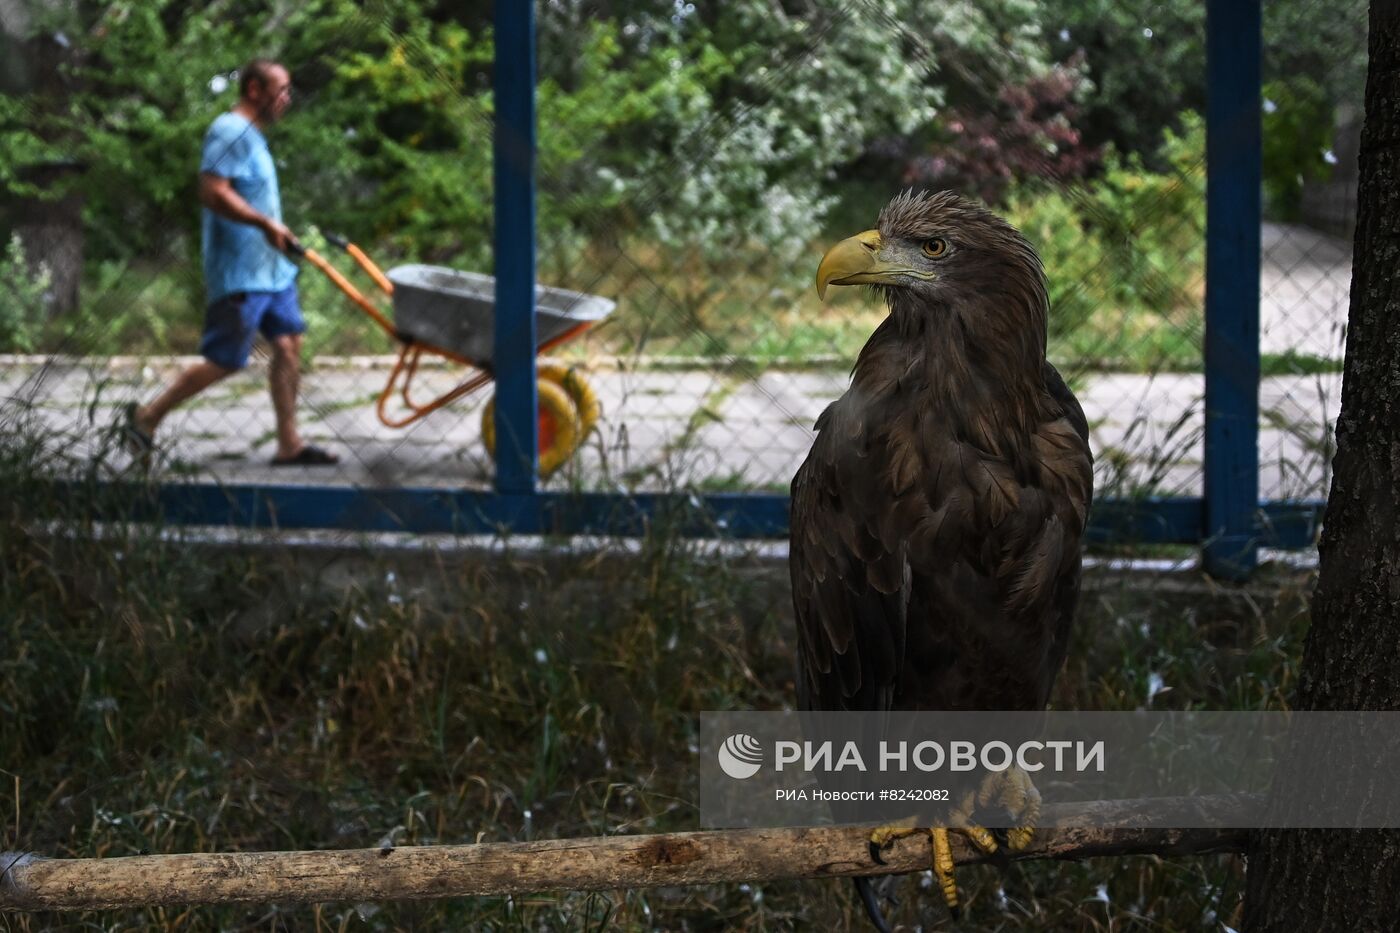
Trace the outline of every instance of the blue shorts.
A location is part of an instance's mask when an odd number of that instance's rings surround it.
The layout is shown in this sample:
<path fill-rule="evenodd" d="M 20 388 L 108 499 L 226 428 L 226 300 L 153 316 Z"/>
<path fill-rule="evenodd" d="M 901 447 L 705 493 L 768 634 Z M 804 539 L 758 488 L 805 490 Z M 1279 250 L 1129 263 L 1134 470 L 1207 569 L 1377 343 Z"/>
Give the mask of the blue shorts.
<path fill-rule="evenodd" d="M 218 299 L 206 307 L 205 328 L 199 351 L 210 362 L 229 370 L 238 370 L 246 367 L 256 333 L 261 332 L 268 341 L 280 336 L 302 334 L 306 328 L 299 304 L 296 285 L 277 292 L 235 292 Z"/>

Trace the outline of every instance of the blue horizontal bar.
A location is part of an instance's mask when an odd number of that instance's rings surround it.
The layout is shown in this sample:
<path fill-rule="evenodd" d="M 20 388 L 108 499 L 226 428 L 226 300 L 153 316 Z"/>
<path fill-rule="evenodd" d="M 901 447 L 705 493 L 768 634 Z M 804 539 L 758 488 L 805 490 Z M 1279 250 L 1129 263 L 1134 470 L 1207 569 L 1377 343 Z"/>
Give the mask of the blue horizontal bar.
<path fill-rule="evenodd" d="M 1093 504 L 1086 536 L 1088 543 L 1098 545 L 1130 543 L 1153 544 L 1200 544 L 1205 525 L 1204 500 L 1197 498 L 1142 498 L 1101 500 Z"/>
<path fill-rule="evenodd" d="M 1268 501 L 1261 503 L 1262 516 L 1256 521 L 1260 546 L 1265 547 L 1292 550 L 1310 548 L 1316 546 L 1326 508 L 1326 500 L 1300 500 L 1296 501 Z"/>
<path fill-rule="evenodd" d="M 1097 545 L 1128 544 L 1208 544 L 1206 506 L 1204 498 L 1175 498 L 1110 499 L 1096 502 L 1092 511 L 1086 536 L 1089 543 Z M 1262 501 L 1255 512 L 1252 544 L 1258 547 L 1294 550 L 1315 547 L 1325 508 L 1324 500 L 1300 500 L 1296 501 Z"/>
<path fill-rule="evenodd" d="M 670 494 L 556 493 L 520 494 L 438 489 L 175 484 L 158 487 L 154 502 L 137 485 L 118 496 L 103 496 L 103 502 L 139 503 L 136 514 L 119 516 L 183 524 L 250 528 L 321 529 L 373 532 L 476 534 L 615 535 L 637 537 L 661 526 L 686 536 L 739 539 L 784 538 L 788 533 L 788 496 L 773 494 Z M 1092 510 L 1087 536 L 1090 544 L 1201 544 L 1206 530 L 1204 504 L 1201 498 L 1103 499 Z M 1323 501 L 1262 502 L 1256 520 L 1259 546 L 1297 550 L 1315 545 L 1324 509 Z M 54 481 L 61 488 L 77 487 L 74 482 Z"/>
<path fill-rule="evenodd" d="M 432 489 L 176 484 L 159 486 L 154 501 L 135 486 L 128 495 L 104 497 L 104 501 L 131 503 L 134 520 L 161 520 L 168 523 L 249 528 L 312 529 L 429 534 L 583 534 L 639 536 L 661 525 L 690 537 L 765 538 L 787 535 L 787 497 L 729 494 L 694 496 L 657 494 L 557 493 L 520 494 Z"/>

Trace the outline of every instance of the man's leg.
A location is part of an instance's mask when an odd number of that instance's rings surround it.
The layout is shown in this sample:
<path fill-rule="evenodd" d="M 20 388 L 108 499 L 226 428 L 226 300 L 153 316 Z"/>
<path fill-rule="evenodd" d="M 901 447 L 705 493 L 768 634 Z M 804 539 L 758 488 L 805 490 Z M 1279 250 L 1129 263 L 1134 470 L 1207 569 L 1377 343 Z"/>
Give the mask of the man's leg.
<path fill-rule="evenodd" d="M 338 456 L 305 443 L 299 432 L 297 424 L 297 401 L 300 361 L 305 323 L 301 313 L 296 289 L 294 285 L 269 297 L 268 309 L 260 317 L 259 327 L 271 347 L 270 388 L 277 424 L 277 450 L 273 464 L 312 465 L 330 465 L 338 462 Z"/>
<path fill-rule="evenodd" d="M 296 410 L 299 379 L 299 363 L 303 336 L 295 334 L 278 336 L 271 339 L 271 359 L 269 376 L 270 392 L 276 418 L 277 432 L 277 459 L 289 459 L 299 454 L 305 445 L 298 431 Z"/>
<path fill-rule="evenodd" d="M 205 308 L 205 329 L 200 346 L 200 352 L 204 359 L 182 371 L 158 397 L 144 406 L 137 406 L 132 414 L 132 426 L 150 438 L 171 410 L 205 389 L 242 368 L 246 365 L 255 332 L 246 318 L 247 312 L 261 312 L 249 306 L 247 293 L 235 293 L 219 298 Z"/>
<path fill-rule="evenodd" d="M 183 370 L 159 396 L 146 405 L 137 407 L 134 415 L 135 427 L 148 436 L 153 436 L 160 423 L 171 410 L 211 385 L 231 375 L 234 371 L 207 360 L 203 360 Z"/>

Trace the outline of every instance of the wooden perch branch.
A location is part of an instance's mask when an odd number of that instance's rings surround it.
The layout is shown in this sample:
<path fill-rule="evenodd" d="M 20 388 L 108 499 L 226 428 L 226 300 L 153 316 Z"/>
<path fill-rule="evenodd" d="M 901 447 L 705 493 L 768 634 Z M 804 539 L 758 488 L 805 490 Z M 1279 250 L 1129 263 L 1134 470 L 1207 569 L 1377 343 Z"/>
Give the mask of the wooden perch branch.
<path fill-rule="evenodd" d="M 931 860 L 926 839 L 911 837 L 894 845 L 883 866 L 872 863 L 867 850 L 868 827 L 761 829 L 490 844 L 293 852 L 155 855 L 98 859 L 50 859 L 0 852 L 0 910 L 66 910 L 247 902 L 307 903 L 441 898 L 571 890 L 594 890 L 903 873 L 928 869 Z M 1248 794 L 1213 797 L 1112 801 L 1086 805 L 1046 806 L 1042 823 L 1082 824 L 1080 828 L 1043 828 L 1030 848 L 1013 856 L 1017 859 L 1076 859 L 1099 856 L 1148 854 L 1170 856 L 1244 850 L 1249 829 L 1171 829 L 1169 824 L 1181 814 L 1208 814 L 1218 825 L 1249 826 L 1262 806 L 1259 798 Z M 959 834 L 953 834 L 954 859 L 960 865 L 988 860 Z M 1143 828 L 1108 830 L 1088 827 L 1109 822 L 1137 824 Z"/>

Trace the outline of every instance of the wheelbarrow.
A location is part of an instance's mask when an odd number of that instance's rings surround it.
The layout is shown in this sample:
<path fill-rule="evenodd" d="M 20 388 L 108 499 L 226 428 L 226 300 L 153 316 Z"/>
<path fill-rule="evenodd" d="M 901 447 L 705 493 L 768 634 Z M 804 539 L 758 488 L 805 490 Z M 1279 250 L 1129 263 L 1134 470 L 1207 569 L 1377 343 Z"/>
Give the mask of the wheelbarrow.
<path fill-rule="evenodd" d="M 310 262 L 402 346 L 376 406 L 378 418 L 386 427 L 403 428 L 455 401 L 482 389 L 494 379 L 495 278 L 434 265 L 408 264 L 382 271 L 358 246 L 334 234 L 325 239 L 348 254 L 392 302 L 392 320 L 320 254 L 293 241 L 288 251 Z M 577 367 L 543 359 L 537 365 L 539 471 L 546 477 L 567 462 L 596 425 L 601 413 L 598 397 Z M 543 354 L 581 334 L 613 311 L 616 302 L 592 295 L 537 284 L 535 298 L 538 354 Z M 453 388 L 421 404 L 411 394 L 411 386 L 423 356 L 441 356 L 469 367 L 466 376 Z M 486 450 L 495 457 L 494 396 L 483 409 L 481 429 Z M 407 414 L 393 415 L 389 404 L 397 392 Z"/>

